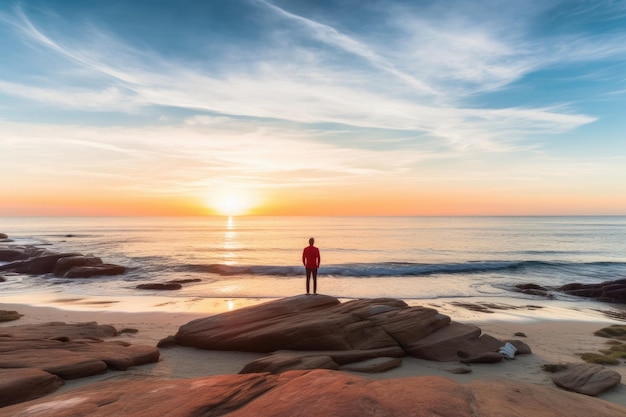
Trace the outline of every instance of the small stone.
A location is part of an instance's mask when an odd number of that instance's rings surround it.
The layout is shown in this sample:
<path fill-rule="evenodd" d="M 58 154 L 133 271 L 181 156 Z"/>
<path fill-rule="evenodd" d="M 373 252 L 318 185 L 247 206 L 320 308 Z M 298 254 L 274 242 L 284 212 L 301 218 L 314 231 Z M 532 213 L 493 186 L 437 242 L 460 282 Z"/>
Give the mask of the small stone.
<path fill-rule="evenodd" d="M 472 369 L 468 367 L 457 367 L 459 368 L 455 368 L 447 370 L 445 371 L 454 374 L 459 374 L 457 375 L 464 374 L 468 374 L 472 372 Z"/>
<path fill-rule="evenodd" d="M 516 332 L 514 335 L 514 336 L 519 337 L 527 337 L 525 333 L 521 332 Z"/>

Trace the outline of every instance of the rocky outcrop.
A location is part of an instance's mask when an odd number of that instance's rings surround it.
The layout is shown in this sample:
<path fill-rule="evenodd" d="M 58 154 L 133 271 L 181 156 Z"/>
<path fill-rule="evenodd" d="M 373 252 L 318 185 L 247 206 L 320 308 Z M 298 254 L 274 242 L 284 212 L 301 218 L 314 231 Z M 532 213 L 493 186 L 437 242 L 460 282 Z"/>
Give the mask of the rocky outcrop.
<path fill-rule="evenodd" d="M 312 296 L 300 295 L 192 321 L 180 327 L 174 339 L 180 345 L 212 350 L 251 351 L 265 353 L 288 350 L 292 353 L 260 359 L 247 372 L 274 372 L 278 369 L 302 369 L 302 355 L 293 351 L 307 351 L 327 364 L 326 357 L 330 357 L 338 366 L 382 356 L 400 357 L 407 354 L 419 358 L 437 361 L 485 361 L 485 354 L 489 353 L 492 363 L 495 356 L 501 358 L 497 352 L 505 343 L 482 333 L 479 327 L 452 322 L 450 318 L 430 308 L 409 306 L 399 299 L 363 299 L 341 303 L 336 298 L 322 295 Z M 294 368 L 285 367 L 285 363 L 294 363 Z M 523 347 L 524 342 L 516 341 Z M 341 352 L 351 352 L 342 356 Z"/>
<path fill-rule="evenodd" d="M 63 380 L 59 377 L 43 370 L 28 368 L 20 368 L 18 369 L 0 369 L 0 407 L 4 407 L 13 404 L 19 403 L 41 397 L 55 391 L 63 385 Z"/>
<path fill-rule="evenodd" d="M 0 247 L 0 261 L 11 262 L 0 266 L 0 271 L 7 271 L 25 274 L 38 275 L 54 273 L 56 277 L 75 278 L 88 278 L 96 276 L 115 275 L 123 274 L 125 271 L 125 266 L 103 263 L 100 258 L 92 256 L 87 256 L 77 253 L 58 253 L 39 248 L 32 246 L 15 246 L 11 247 Z"/>
<path fill-rule="evenodd" d="M 94 323 L 70 324 L 56 322 L 39 325 L 30 325 L 6 327 L 0 328 L 0 399 L 13 398 L 4 404 L 19 402 L 14 398 L 30 399 L 49 393 L 61 385 L 62 381 L 90 376 L 106 372 L 107 369 L 126 370 L 130 367 L 159 361 L 159 352 L 157 348 L 150 346 L 133 345 L 113 340 L 106 341 L 102 339 L 117 336 L 117 330 L 111 326 Z M 22 392 L 17 396 L 12 395 L 17 386 L 22 387 Z"/>
<path fill-rule="evenodd" d="M 169 415 L 180 417 L 203 416 L 241 417 L 255 416 L 272 417 L 296 416 L 303 417 L 360 417 L 368 415 L 389 416 L 497 417 L 586 417 L 590 416 L 619 417 L 626 415 L 626 407 L 584 396 L 532 384 L 476 380 L 463 385 L 447 378 L 433 376 L 375 380 L 330 370 L 292 371 L 278 375 L 264 374 L 227 375 L 192 379 L 124 381 L 101 382 L 59 394 L 0 409 L 0 416 L 38 416 L 44 413 L 48 417 L 82 416 L 99 417 L 107 416 L 146 417 Z"/>
<path fill-rule="evenodd" d="M 602 301 L 620 303 L 626 303 L 626 279 L 618 279 L 620 280 L 607 281 L 597 284 L 580 284 L 576 283 L 572 284 L 568 284 L 558 288 L 558 291 L 571 295 L 582 297 L 593 298 Z"/>
<path fill-rule="evenodd" d="M 594 396 L 599 394 L 615 386 L 621 382 L 621 375 L 617 372 L 600 365 L 587 363 L 581 364 L 578 363 L 574 364 L 566 364 L 563 369 L 558 372 L 552 377 L 552 381 L 558 386 L 565 389 L 587 395 Z"/>
<path fill-rule="evenodd" d="M 558 287 L 552 288 L 548 288 L 533 284 L 520 284 L 515 286 L 515 291 L 521 292 L 532 295 L 551 297 L 551 292 L 559 292 L 574 296 L 597 299 L 595 300 L 616 303 L 626 303 L 626 279 L 619 279 L 617 280 L 607 281 L 595 284 L 588 284 L 576 283 L 568 284 Z"/>

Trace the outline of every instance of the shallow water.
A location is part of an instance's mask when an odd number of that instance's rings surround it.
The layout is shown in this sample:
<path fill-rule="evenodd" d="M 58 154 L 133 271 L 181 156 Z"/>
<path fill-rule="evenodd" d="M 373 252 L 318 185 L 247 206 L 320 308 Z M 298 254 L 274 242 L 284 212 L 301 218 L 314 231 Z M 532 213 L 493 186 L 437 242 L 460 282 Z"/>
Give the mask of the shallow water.
<path fill-rule="evenodd" d="M 279 298 L 304 292 L 304 271 L 299 260 L 310 236 L 314 236 L 322 255 L 318 287 L 320 292 L 343 298 L 376 297 L 392 297 L 410 300 L 447 298 L 504 297 L 529 300 L 533 297 L 510 291 L 514 284 L 531 282 L 546 286 L 557 286 L 573 282 L 598 282 L 626 277 L 626 217 L 302 217 L 178 218 L 6 217 L 0 219 L 0 231 L 9 235 L 14 245 L 27 244 L 47 245 L 51 250 L 94 254 L 105 261 L 128 266 L 128 272 L 121 276 L 79 280 L 17 275 L 6 276 L 7 282 L 1 284 L 3 296 L 45 291 L 89 296 L 136 297 L 164 294 L 134 289 L 138 283 L 162 282 L 174 279 L 202 279 L 197 283 L 185 284 L 182 290 L 167 292 L 167 297 Z M 565 301 L 573 299 L 559 295 Z"/>

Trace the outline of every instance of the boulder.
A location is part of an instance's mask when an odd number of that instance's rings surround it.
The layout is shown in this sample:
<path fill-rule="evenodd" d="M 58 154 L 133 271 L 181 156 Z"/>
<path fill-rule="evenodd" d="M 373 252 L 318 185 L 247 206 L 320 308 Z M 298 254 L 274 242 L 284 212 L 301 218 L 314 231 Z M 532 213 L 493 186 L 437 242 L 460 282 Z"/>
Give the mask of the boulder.
<path fill-rule="evenodd" d="M 595 396 L 615 386 L 621 382 L 621 376 L 618 372 L 608 369 L 601 365 L 585 363 L 578 363 L 574 364 L 567 364 L 566 368 L 554 374 L 552 381 L 558 386 L 565 389 L 592 396 Z"/>
<path fill-rule="evenodd" d="M 118 275 L 123 274 L 127 269 L 123 266 L 112 264 L 108 264 L 103 264 L 91 266 L 74 266 L 64 273 L 64 278 L 89 278 L 97 276 L 107 276 Z"/>
<path fill-rule="evenodd" d="M 511 382 L 475 380 L 464 385 L 447 378 L 435 376 L 374 380 L 331 370 L 310 371 L 289 371 L 279 375 L 261 374 L 225 375 L 191 379 L 169 380 L 131 380 L 100 382 L 48 397 L 6 407 L 0 411 L 1 416 L 31 416 L 44 415 L 51 417 L 81 416 L 100 417 L 106 416 L 145 417 L 172 415 L 179 417 L 204 416 L 245 417 L 251 416 L 278 417 L 290 416 L 307 417 L 419 416 L 462 417 L 586 417 L 590 416 L 619 417 L 626 415 L 626 407 L 592 398 L 537 385 Z"/>
<path fill-rule="evenodd" d="M 56 277 L 63 277 L 65 273 L 74 267 L 83 266 L 93 266 L 102 265 L 103 263 L 101 259 L 97 257 L 91 256 L 76 256 L 66 257 L 58 260 L 53 271 Z"/>
<path fill-rule="evenodd" d="M 80 255 L 75 253 L 55 253 L 51 254 L 47 254 L 21 261 L 16 267 L 15 272 L 27 274 L 37 275 L 51 273 L 53 272 L 58 260 L 65 257 L 70 257 Z"/>
<path fill-rule="evenodd" d="M 195 320 L 180 327 L 174 338 L 178 344 L 202 349 L 271 352 L 280 350 L 309 351 L 375 351 L 379 349 L 396 348 L 416 357 L 432 360 L 450 361 L 475 357 L 488 352 L 495 352 L 505 343 L 487 335 L 482 335 L 478 327 L 451 322 L 450 318 L 430 308 L 420 307 L 410 307 L 400 300 L 387 298 L 354 300 L 342 304 L 334 297 L 320 295 L 314 296 L 301 295 L 277 300 L 231 312 Z M 336 355 L 331 355 L 336 362 Z"/>
<path fill-rule="evenodd" d="M 487 352 L 496 352 L 505 343 L 486 334 L 482 334 L 481 329 L 475 326 L 452 322 L 450 325 L 437 331 L 405 348 L 409 355 L 419 358 L 436 361 L 447 361 L 466 360 L 470 358 L 475 358 Z"/>
<path fill-rule="evenodd" d="M 11 405 L 41 397 L 55 391 L 63 385 L 63 380 L 57 376 L 39 369 L 33 369 L 23 368 L 21 369 L 0 369 L 0 407 Z"/>
<path fill-rule="evenodd" d="M 626 279 L 617 279 L 619 280 L 607 281 L 596 284 L 583 284 L 577 283 L 569 284 L 559 287 L 558 290 L 567 294 L 581 297 L 594 298 L 603 301 L 619 303 L 626 303 Z"/>
<path fill-rule="evenodd" d="M 0 233 L 0 239 L 8 239 L 8 235 L 4 234 L 5 233 Z"/>
<path fill-rule="evenodd" d="M 15 249 L 4 248 L 0 248 L 0 261 L 5 262 L 10 262 L 18 260 L 23 260 L 29 257 L 22 251 Z"/>

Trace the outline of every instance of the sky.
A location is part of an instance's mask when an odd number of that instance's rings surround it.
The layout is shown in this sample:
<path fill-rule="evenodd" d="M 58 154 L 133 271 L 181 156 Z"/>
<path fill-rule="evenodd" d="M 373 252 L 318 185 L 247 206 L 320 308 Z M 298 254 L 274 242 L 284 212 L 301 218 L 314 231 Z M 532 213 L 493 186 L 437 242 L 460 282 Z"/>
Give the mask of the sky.
<path fill-rule="evenodd" d="M 626 0 L 411 0 L 149 0 L 0 0 L 0 216 L 156 215 L 626 215 Z"/>

